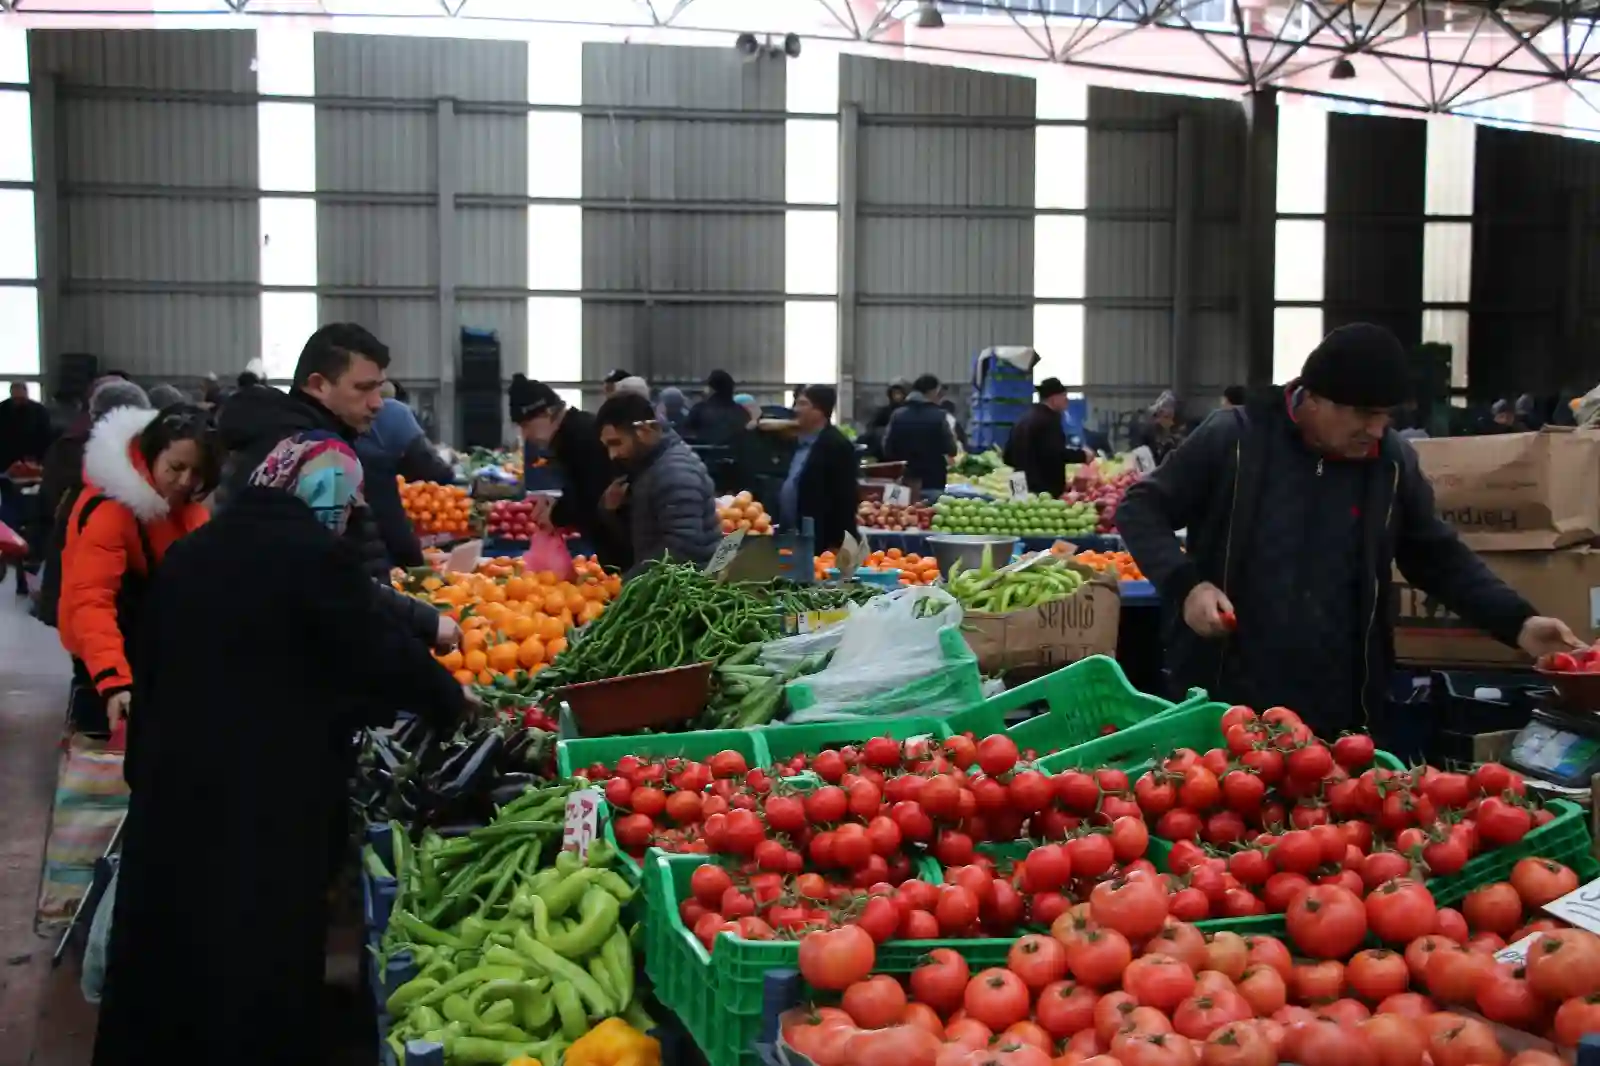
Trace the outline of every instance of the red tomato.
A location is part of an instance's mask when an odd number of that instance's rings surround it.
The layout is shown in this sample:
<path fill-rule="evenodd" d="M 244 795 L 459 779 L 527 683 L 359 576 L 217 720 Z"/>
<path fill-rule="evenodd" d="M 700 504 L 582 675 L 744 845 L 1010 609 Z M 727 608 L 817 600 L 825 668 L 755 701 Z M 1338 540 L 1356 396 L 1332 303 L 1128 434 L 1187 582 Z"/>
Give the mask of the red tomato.
<path fill-rule="evenodd" d="M 1094 1009 L 1094 1031 L 1102 1050 L 1109 1045 L 1110 1041 L 1122 1027 L 1132 1011 L 1138 1007 L 1138 1003 L 1131 994 L 1123 991 L 1113 991 L 1101 996 Z"/>
<path fill-rule="evenodd" d="M 1065 846 L 1070 862 L 1072 871 L 1075 876 L 1090 878 L 1097 877 L 1109 871 L 1116 861 L 1113 846 L 1109 838 L 1104 835 L 1093 833 L 1089 835 L 1072 839 Z"/>
<path fill-rule="evenodd" d="M 1268 1016 L 1283 1008 L 1287 1001 L 1287 987 L 1283 976 L 1273 967 L 1263 964 L 1254 964 L 1245 970 L 1238 984 L 1238 991 L 1258 1016 Z"/>
<path fill-rule="evenodd" d="M 1071 981 L 1056 981 L 1040 990 L 1034 1012 L 1036 1020 L 1053 1039 L 1064 1040 L 1094 1025 L 1094 1009 L 1100 998 L 1092 989 Z"/>
<path fill-rule="evenodd" d="M 1470 929 L 1495 933 L 1503 937 L 1509 935 L 1521 924 L 1524 904 L 1521 896 L 1510 882 L 1501 881 L 1488 884 L 1467 894 L 1461 908 Z"/>
<path fill-rule="evenodd" d="M 1067 948 L 1051 936 L 1029 934 L 1020 938 L 1012 945 L 1007 957 L 1007 967 L 1020 978 L 1030 990 L 1037 991 L 1052 983 L 1061 981 L 1066 975 L 1068 969 Z"/>
<path fill-rule="evenodd" d="M 840 1005 L 860 1027 L 872 1029 L 881 1028 L 896 1024 L 901 1020 L 907 1005 L 906 992 L 895 979 L 886 975 L 877 975 L 851 985 L 844 990 Z"/>
<path fill-rule="evenodd" d="M 1521 968 L 1497 967 L 1478 989 L 1477 1008 L 1487 1019 L 1519 1029 L 1534 1030 L 1543 1029 L 1547 1013 L 1543 1004 L 1528 986 Z"/>
<path fill-rule="evenodd" d="M 1432 931 L 1436 924 L 1437 910 L 1431 893 L 1419 882 L 1407 880 L 1392 880 L 1384 884 L 1367 896 L 1365 903 L 1366 922 L 1372 932 L 1386 942 L 1403 944 Z"/>
<path fill-rule="evenodd" d="M 1196 973 L 1207 968 L 1209 957 L 1208 948 L 1203 934 L 1195 927 L 1187 923 L 1169 919 L 1159 932 L 1143 946 L 1143 954 L 1165 954 L 1185 963 Z"/>
<path fill-rule="evenodd" d="M 1591 995 L 1584 997 L 1575 997 L 1564 1001 L 1554 1015 L 1554 1029 L 1556 1040 L 1560 1044 L 1573 1048 L 1585 1034 L 1600 1032 L 1600 995 Z"/>
<path fill-rule="evenodd" d="M 1082 934 L 1078 941 L 1068 946 L 1068 960 L 1071 973 L 1079 981 L 1096 988 L 1105 988 L 1117 984 L 1131 961 L 1132 954 L 1128 939 L 1114 929 L 1092 928 Z"/>
<path fill-rule="evenodd" d="M 1447 1027 L 1437 1028 L 1429 1035 L 1428 1050 L 1434 1066 L 1500 1066 L 1505 1060 L 1505 1056 L 1493 1031 L 1488 1025 L 1474 1019 L 1459 1018 Z"/>
<path fill-rule="evenodd" d="M 1273 967 L 1287 982 L 1293 969 L 1293 959 L 1286 945 L 1275 937 L 1264 935 L 1252 935 L 1244 937 L 1249 949 L 1248 959 L 1251 964 L 1263 964 Z"/>
<path fill-rule="evenodd" d="M 1329 959 L 1318 962 L 1299 963 L 1294 966 L 1289 982 L 1289 986 L 1294 998 L 1300 1003 L 1309 1005 L 1330 1002 L 1342 997 L 1345 985 L 1345 968 L 1339 961 Z"/>
<path fill-rule="evenodd" d="M 1262 1028 L 1254 1023 L 1235 1021 L 1215 1030 L 1207 1039 L 1201 1054 L 1203 1066 L 1276 1066 L 1278 1058 L 1275 1046 Z"/>
<path fill-rule="evenodd" d="M 1578 877 L 1572 870 L 1560 863 L 1552 860 L 1534 857 L 1529 857 L 1518 861 L 1511 873 L 1510 881 L 1527 909 L 1537 909 L 1578 888 Z"/>
<path fill-rule="evenodd" d="M 1377 1014 L 1395 1013 L 1416 1021 L 1437 1011 L 1437 1006 L 1430 998 L 1420 993 L 1408 992 L 1388 997 L 1377 1006 Z"/>
<path fill-rule="evenodd" d="M 1109 837 L 1116 862 L 1127 864 L 1144 856 L 1148 848 L 1149 834 L 1145 821 L 1140 817 L 1124 815 L 1113 820 Z"/>
<path fill-rule="evenodd" d="M 1159 931 L 1168 913 L 1168 896 L 1164 889 L 1150 881 L 1113 880 L 1097 884 L 1090 895 L 1090 915 L 1097 922 L 1124 935 L 1131 940 L 1144 940 Z"/>
<path fill-rule="evenodd" d="M 1452 908 L 1438 908 L 1433 932 L 1459 943 L 1464 943 L 1470 934 L 1465 917 L 1458 911 Z"/>
<path fill-rule="evenodd" d="M 1185 999 L 1193 993 L 1196 980 L 1193 969 L 1168 955 L 1145 955 L 1129 964 L 1123 974 L 1123 988 L 1137 999 L 1140 1005 L 1153 1007 L 1169 1014 Z"/>
<path fill-rule="evenodd" d="M 1312 885 L 1308 878 L 1299 873 L 1280 872 L 1270 875 L 1262 890 L 1263 898 L 1269 910 L 1279 913 L 1286 912 L 1295 898 Z"/>
<path fill-rule="evenodd" d="M 1419 1066 L 1427 1047 L 1426 1037 L 1413 1020 L 1402 1015 L 1393 1013 L 1380 1013 L 1361 1023 L 1361 1028 L 1371 1047 L 1375 1066 Z"/>
<path fill-rule="evenodd" d="M 1317 958 L 1343 958 L 1351 954 L 1365 938 L 1367 931 L 1367 914 L 1361 900 L 1347 889 L 1332 885 L 1315 885 L 1297 896 L 1287 911 L 1287 925 L 1290 938 L 1302 951 Z"/>
<path fill-rule="evenodd" d="M 1209 936 L 1207 947 L 1207 961 L 1202 968 L 1220 972 L 1236 982 L 1243 976 L 1249 965 L 1249 946 L 1240 935 L 1228 931 L 1220 931 Z"/>
<path fill-rule="evenodd" d="M 852 1066 L 933 1066 L 941 1050 L 940 1041 L 926 1030 L 916 1026 L 897 1025 L 875 1030 L 863 1030 L 854 1034 L 845 1046 L 845 1062 Z"/>
<path fill-rule="evenodd" d="M 1304 1066 L 1340 1066 L 1367 1061 L 1371 1058 L 1370 1042 L 1363 1031 L 1357 1027 L 1343 1026 L 1332 1020 L 1314 1018 L 1288 1027 L 1281 1055 L 1285 1061 L 1291 1061 Z"/>
<path fill-rule="evenodd" d="M 1386 949 L 1370 949 L 1359 952 L 1352 957 L 1346 968 L 1346 979 L 1351 989 L 1364 1000 L 1375 1003 L 1408 990 L 1409 972 L 1403 955 Z"/>
<path fill-rule="evenodd" d="M 1532 826 L 1532 816 L 1528 809 L 1508 802 L 1495 795 L 1491 795 L 1480 803 L 1475 816 L 1477 831 L 1486 846 L 1503 846 L 1521 840 Z"/>
<path fill-rule="evenodd" d="M 1009 1026 L 1028 1017 L 1030 1002 L 1029 990 L 1019 977 L 1005 969 L 991 968 L 977 974 L 970 980 L 964 993 L 963 1006 L 967 1016 L 976 1019 L 995 1031 L 1003 1030 Z"/>
<path fill-rule="evenodd" d="M 1253 1018 L 1252 1006 L 1240 995 L 1229 990 L 1217 993 L 1193 995 L 1182 1001 L 1172 1015 L 1172 1025 L 1176 1032 L 1196 1040 L 1205 1040 L 1215 1031 L 1232 1022 Z"/>
<path fill-rule="evenodd" d="M 1451 944 L 1432 953 L 1426 964 L 1425 978 L 1430 994 L 1444 1003 L 1476 1003 L 1478 989 L 1494 972 L 1495 964 L 1492 958 Z"/>
<path fill-rule="evenodd" d="M 1331 1018 L 1343 1025 L 1358 1025 L 1369 1018 L 1371 1014 L 1367 1007 L 1358 1001 L 1350 998 L 1341 998 L 1319 1007 L 1317 1012 L 1319 1016 Z"/>
<path fill-rule="evenodd" d="M 1002 733 L 987 736 L 977 745 L 977 762 L 983 772 L 991 777 L 995 777 L 1008 771 L 1016 764 L 1019 754 L 1016 744 L 1006 735 Z"/>
<path fill-rule="evenodd" d="M 1190 1040 L 1177 1034 L 1165 1033 L 1144 1033 L 1131 1038 L 1116 1059 L 1124 1066 L 1198 1066 L 1198 1057 Z"/>
<path fill-rule="evenodd" d="M 961 1005 L 971 973 L 963 956 L 952 949 L 941 948 L 930 951 L 925 962 L 912 971 L 909 982 L 912 994 L 918 1002 L 927 1004 L 943 1014 L 948 1014 Z"/>
<path fill-rule="evenodd" d="M 1308 875 L 1322 863 L 1321 846 L 1308 830 L 1296 829 L 1285 833 L 1274 848 L 1272 857 L 1280 870 Z"/>
<path fill-rule="evenodd" d="M 1341 766 L 1352 771 L 1364 768 L 1373 761 L 1375 753 L 1375 744 L 1370 736 L 1354 734 L 1348 734 L 1335 741 L 1332 750 L 1333 759 Z"/>
<path fill-rule="evenodd" d="M 731 875 L 722 867 L 710 864 L 703 864 L 695 869 L 690 880 L 690 890 L 695 900 L 708 909 L 713 909 L 719 905 L 725 893 L 733 884 Z"/>
<path fill-rule="evenodd" d="M 1546 1000 L 1559 1001 L 1590 996 L 1600 991 L 1600 938 L 1586 931 L 1571 929 L 1546 934 L 1529 947 L 1527 962 L 1527 979 L 1534 991 Z"/>
<path fill-rule="evenodd" d="M 876 951 L 870 936 L 857 926 L 850 925 L 827 931 L 811 932 L 801 938 L 799 944 L 799 968 L 804 979 L 814 987 L 832 990 L 842 990 L 867 976 L 875 965 Z"/>

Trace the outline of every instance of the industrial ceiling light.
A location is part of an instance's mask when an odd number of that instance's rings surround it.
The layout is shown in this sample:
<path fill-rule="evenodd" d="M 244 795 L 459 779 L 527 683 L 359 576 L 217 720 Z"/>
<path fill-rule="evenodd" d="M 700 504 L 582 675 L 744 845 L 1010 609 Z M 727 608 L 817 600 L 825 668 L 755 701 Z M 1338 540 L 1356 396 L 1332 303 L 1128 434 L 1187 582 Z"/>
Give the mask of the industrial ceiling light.
<path fill-rule="evenodd" d="M 932 29 L 943 28 L 945 24 L 943 17 L 936 0 L 919 0 L 914 18 L 914 24 L 917 28 L 926 29 Z"/>
<path fill-rule="evenodd" d="M 1353 79 L 1358 75 L 1352 63 L 1348 58 L 1341 57 L 1333 63 L 1329 75 L 1331 80 L 1348 80 Z"/>
<path fill-rule="evenodd" d="M 760 51 L 760 46 L 754 34 L 746 32 L 738 35 L 735 42 L 735 48 L 746 60 L 754 59 Z"/>
<path fill-rule="evenodd" d="M 802 47 L 801 40 L 799 36 L 793 33 L 786 33 L 783 39 L 783 54 L 790 58 L 796 58 L 800 56 Z"/>

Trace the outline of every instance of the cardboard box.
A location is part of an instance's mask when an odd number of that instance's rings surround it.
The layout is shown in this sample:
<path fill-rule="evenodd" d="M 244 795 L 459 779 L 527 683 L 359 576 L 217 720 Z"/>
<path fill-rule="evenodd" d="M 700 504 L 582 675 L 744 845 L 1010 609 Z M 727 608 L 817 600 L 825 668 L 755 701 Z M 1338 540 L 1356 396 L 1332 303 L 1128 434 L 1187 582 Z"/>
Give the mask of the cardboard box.
<path fill-rule="evenodd" d="M 1121 604 L 1119 583 L 1107 575 L 1073 562 L 1072 566 L 1088 579 L 1071 597 L 1008 613 L 966 612 L 963 630 L 968 644 L 977 657 L 979 669 L 985 673 L 1035 667 L 1053 669 L 1096 654 L 1115 655 Z"/>
<path fill-rule="evenodd" d="M 1481 557 L 1491 570 L 1525 597 L 1539 613 L 1565 620 L 1580 639 L 1592 641 L 1600 636 L 1600 549 L 1587 546 L 1547 552 L 1514 551 L 1481 553 Z M 1518 650 L 1504 645 L 1470 625 L 1419 589 L 1410 586 L 1396 569 L 1395 576 L 1395 648 L 1398 661 L 1429 664 L 1470 665 L 1526 665 L 1529 659 Z"/>
<path fill-rule="evenodd" d="M 1549 550 L 1587 542 L 1600 535 L 1600 432 L 1551 426 L 1541 432 L 1427 439 L 1412 442 L 1422 471 L 1433 487 L 1437 515 L 1457 529 L 1466 545 L 1480 551 L 1514 551 Z"/>

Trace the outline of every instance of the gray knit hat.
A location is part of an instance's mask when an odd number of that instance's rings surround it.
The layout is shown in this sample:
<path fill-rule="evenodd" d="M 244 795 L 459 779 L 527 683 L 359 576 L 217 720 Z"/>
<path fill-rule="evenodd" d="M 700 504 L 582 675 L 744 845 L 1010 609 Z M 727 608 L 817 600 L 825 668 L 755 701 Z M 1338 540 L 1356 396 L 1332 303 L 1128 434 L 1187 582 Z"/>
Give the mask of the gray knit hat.
<path fill-rule="evenodd" d="M 142 388 L 135 383 L 118 378 L 107 378 L 95 387 L 89 398 L 88 410 L 91 418 L 97 419 L 109 411 L 119 407 L 132 407 L 142 409 L 149 409 L 153 406 L 148 396 Z"/>
<path fill-rule="evenodd" d="M 148 398 L 151 405 L 159 410 L 175 404 L 180 404 L 189 402 L 184 392 L 175 386 L 165 383 L 161 383 L 151 387 L 148 391 Z"/>

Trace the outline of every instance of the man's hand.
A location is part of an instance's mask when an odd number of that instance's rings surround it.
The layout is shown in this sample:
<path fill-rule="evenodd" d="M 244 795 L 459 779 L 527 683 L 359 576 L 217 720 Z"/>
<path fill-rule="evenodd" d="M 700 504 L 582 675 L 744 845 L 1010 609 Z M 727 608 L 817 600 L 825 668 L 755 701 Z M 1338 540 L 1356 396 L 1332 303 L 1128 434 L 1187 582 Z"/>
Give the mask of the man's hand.
<path fill-rule="evenodd" d="M 607 511 L 615 511 L 622 505 L 627 496 L 629 486 L 626 478 L 619 477 L 608 486 L 601 497 L 601 504 Z"/>
<path fill-rule="evenodd" d="M 127 715 L 131 701 L 131 692 L 124 690 L 111 695 L 106 701 L 106 710 L 109 727 L 113 732 Z"/>
<path fill-rule="evenodd" d="M 436 649 L 442 652 L 447 652 L 458 646 L 461 640 L 462 633 L 459 625 L 453 618 L 448 615 L 441 613 L 438 617 L 435 645 Z"/>
<path fill-rule="evenodd" d="M 1534 616 L 1527 619 L 1518 634 L 1517 643 L 1520 649 L 1536 660 L 1544 655 L 1575 650 L 1585 646 L 1562 620 L 1550 617 Z"/>
<path fill-rule="evenodd" d="M 1183 616 L 1186 623 L 1194 632 L 1203 637 L 1214 638 L 1223 636 L 1231 630 L 1223 616 L 1233 614 L 1234 608 L 1227 596 L 1216 586 L 1208 582 L 1202 582 L 1190 591 L 1183 605 Z"/>

